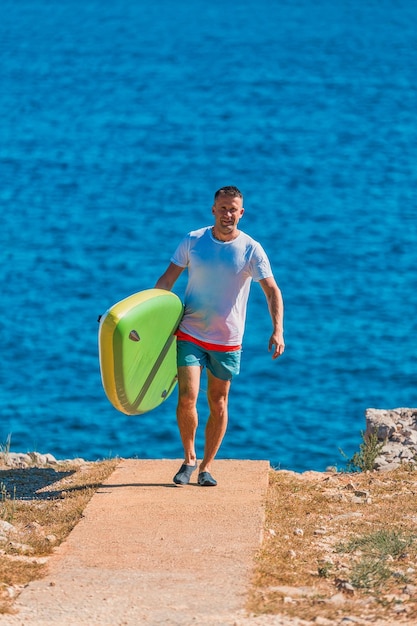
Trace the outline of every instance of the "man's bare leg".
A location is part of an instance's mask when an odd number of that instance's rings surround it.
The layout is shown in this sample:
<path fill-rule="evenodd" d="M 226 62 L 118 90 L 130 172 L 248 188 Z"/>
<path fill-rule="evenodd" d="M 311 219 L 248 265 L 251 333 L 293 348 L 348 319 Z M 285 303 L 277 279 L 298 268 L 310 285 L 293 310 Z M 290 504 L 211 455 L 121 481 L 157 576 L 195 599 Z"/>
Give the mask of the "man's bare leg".
<path fill-rule="evenodd" d="M 211 465 L 221 445 L 227 428 L 228 418 L 228 398 L 231 382 L 222 380 L 216 377 L 207 369 L 208 379 L 208 388 L 207 395 L 210 412 L 209 418 L 207 422 L 205 434 L 205 446 L 204 457 L 199 468 L 199 475 L 208 473 L 210 476 L 203 476 L 199 484 L 204 484 L 207 486 L 215 486 L 216 482 L 210 475 Z"/>
<path fill-rule="evenodd" d="M 196 406 L 199 392 L 201 371 L 199 366 L 180 366 L 178 369 L 178 392 L 177 421 L 184 450 L 184 463 L 174 478 L 175 484 L 188 484 L 190 478 L 192 473 L 196 468 L 196 460 L 195 439 L 198 422 L 198 415 Z"/>

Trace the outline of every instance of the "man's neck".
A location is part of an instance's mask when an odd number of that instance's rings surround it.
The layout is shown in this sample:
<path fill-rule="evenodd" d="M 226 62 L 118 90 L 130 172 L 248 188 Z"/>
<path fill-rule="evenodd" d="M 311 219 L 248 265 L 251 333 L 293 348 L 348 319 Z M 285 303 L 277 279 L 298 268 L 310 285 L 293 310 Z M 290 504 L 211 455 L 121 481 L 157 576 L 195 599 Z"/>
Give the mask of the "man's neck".
<path fill-rule="evenodd" d="M 241 232 L 237 229 L 232 231 L 232 232 L 224 234 L 225 233 L 218 232 L 215 226 L 213 226 L 211 230 L 213 238 L 219 241 L 223 242 L 227 242 L 232 241 L 238 237 L 240 233 Z"/>

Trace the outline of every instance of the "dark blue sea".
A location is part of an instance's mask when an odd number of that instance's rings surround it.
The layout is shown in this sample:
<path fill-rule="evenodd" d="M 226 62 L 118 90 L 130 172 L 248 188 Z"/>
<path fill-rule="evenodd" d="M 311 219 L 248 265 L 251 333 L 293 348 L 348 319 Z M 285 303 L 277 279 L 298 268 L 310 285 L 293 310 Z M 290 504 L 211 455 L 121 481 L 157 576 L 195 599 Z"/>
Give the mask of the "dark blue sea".
<path fill-rule="evenodd" d="M 11 450 L 49 452 L 60 458 L 79 456 L 92 460 L 109 457 L 177 458 L 182 456 L 175 418 L 175 393 L 158 409 L 142 416 L 127 417 L 111 407 L 101 386 L 97 346 L 98 316 L 123 297 L 153 286 L 185 232 L 211 223 L 212 194 L 220 185 L 235 184 L 244 192 L 246 212 L 240 226 L 266 248 L 286 303 L 286 353 L 273 363 L 267 350 L 271 324 L 260 285 L 252 286 L 241 373 L 232 385 L 229 428 L 219 457 L 268 459 L 274 467 L 299 471 L 346 465 L 340 449 L 349 457 L 359 448 L 367 408 L 417 407 L 417 3 L 413 0 L 139 0 L 2 0 L 0 27 L 0 230 L 1 288 L 0 443 L 11 434 Z M 207 416 L 203 383 L 199 404 L 201 420 L 198 449 L 201 457 L 203 427 Z M 182 278 L 175 289 L 181 297 L 185 285 Z"/>

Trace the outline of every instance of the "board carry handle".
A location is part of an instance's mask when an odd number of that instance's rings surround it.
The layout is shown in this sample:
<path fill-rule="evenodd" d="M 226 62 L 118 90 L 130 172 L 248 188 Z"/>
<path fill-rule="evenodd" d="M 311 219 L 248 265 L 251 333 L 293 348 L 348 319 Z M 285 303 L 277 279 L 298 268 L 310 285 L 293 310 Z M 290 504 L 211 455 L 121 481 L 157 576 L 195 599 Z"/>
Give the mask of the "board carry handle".
<path fill-rule="evenodd" d="M 129 334 L 129 339 L 135 342 L 139 342 L 140 341 L 140 337 L 137 331 L 135 330 L 131 330 Z"/>
<path fill-rule="evenodd" d="M 162 392 L 161 397 L 164 399 L 169 395 L 172 389 L 178 380 L 178 375 L 175 375 L 169 387 Z"/>

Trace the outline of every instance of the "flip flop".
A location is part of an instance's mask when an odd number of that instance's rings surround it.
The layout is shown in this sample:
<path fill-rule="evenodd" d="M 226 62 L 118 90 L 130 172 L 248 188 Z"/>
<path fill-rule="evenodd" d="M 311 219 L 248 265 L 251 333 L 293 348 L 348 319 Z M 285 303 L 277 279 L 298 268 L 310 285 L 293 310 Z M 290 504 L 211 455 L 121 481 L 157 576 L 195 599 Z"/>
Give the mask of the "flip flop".
<path fill-rule="evenodd" d="M 173 481 L 175 484 L 182 485 L 186 485 L 189 483 L 192 473 L 196 470 L 197 466 L 197 461 L 196 464 L 193 466 L 185 464 L 182 465 L 176 475 L 174 476 Z"/>
<path fill-rule="evenodd" d="M 204 472 L 199 473 L 198 478 L 198 485 L 203 486 L 215 486 L 217 485 L 217 481 L 213 478 L 209 472 L 204 471 Z"/>

